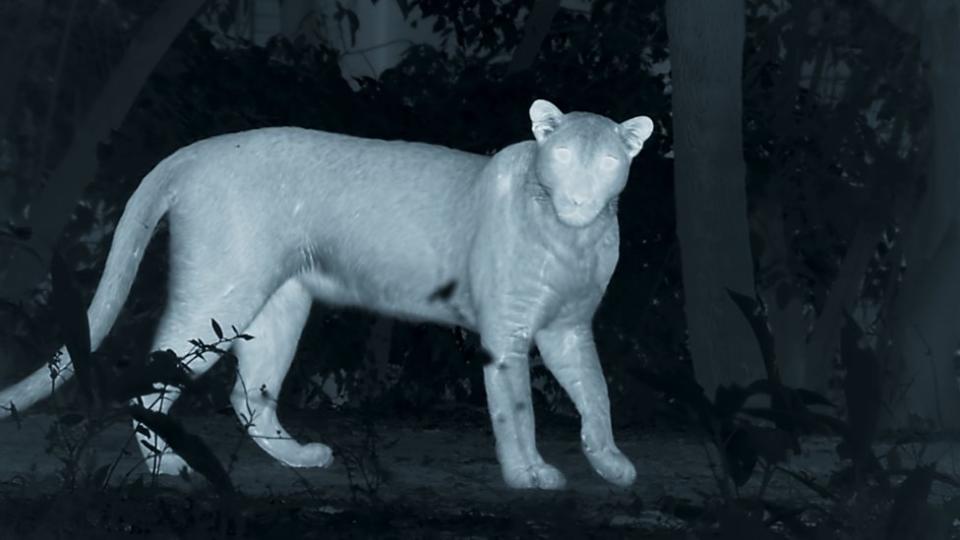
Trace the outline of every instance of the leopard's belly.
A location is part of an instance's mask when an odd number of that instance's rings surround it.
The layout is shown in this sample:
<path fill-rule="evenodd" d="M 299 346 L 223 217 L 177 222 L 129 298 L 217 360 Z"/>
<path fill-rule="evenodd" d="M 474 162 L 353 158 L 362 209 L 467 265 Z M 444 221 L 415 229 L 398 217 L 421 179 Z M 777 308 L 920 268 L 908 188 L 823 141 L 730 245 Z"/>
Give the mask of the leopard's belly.
<path fill-rule="evenodd" d="M 434 288 L 421 283 L 406 282 L 386 283 L 372 279 L 359 279 L 355 276 L 347 278 L 323 271 L 308 271 L 298 276 L 298 280 L 310 291 L 316 301 L 329 306 L 358 308 L 415 322 L 429 322 L 461 327 L 476 331 L 475 314 L 465 287 L 456 278 L 437 282 Z"/>

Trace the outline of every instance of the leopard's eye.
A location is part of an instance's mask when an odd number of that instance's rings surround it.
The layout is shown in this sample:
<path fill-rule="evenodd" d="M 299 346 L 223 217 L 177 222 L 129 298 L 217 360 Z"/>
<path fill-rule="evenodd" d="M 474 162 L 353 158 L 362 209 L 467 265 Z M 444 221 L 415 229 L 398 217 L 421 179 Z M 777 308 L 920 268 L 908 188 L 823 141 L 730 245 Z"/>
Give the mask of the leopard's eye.
<path fill-rule="evenodd" d="M 569 148 L 563 147 L 558 147 L 554 149 L 553 153 L 558 162 L 565 164 L 570 162 L 572 158 L 572 153 Z"/>
<path fill-rule="evenodd" d="M 603 170 L 608 171 L 615 169 L 620 163 L 620 161 L 617 157 L 608 154 L 602 157 L 600 166 Z"/>

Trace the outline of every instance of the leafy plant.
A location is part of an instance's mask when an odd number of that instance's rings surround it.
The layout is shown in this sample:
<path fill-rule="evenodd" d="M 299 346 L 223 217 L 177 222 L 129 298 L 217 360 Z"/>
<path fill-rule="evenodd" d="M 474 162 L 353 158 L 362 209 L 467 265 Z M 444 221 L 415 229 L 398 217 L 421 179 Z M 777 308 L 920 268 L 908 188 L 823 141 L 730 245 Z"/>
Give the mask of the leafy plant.
<path fill-rule="evenodd" d="M 193 348 L 181 358 L 171 350 L 154 351 L 146 362 L 132 366 L 122 362 L 110 367 L 90 351 L 90 332 L 83 301 L 65 261 L 59 253 L 54 256 L 52 264 L 53 286 L 53 305 L 71 363 L 66 369 L 75 369 L 84 401 L 88 406 L 85 413 L 75 412 L 59 414 L 48 435 L 49 451 L 59 452 L 64 465 L 63 479 L 68 487 L 74 486 L 79 469 L 78 462 L 85 456 L 84 451 L 92 438 L 120 418 L 131 418 L 139 422 L 135 434 L 148 436 L 138 442 L 157 456 L 164 450 L 151 443 L 152 432 L 158 435 L 195 470 L 205 477 L 225 496 L 233 496 L 233 486 L 223 466 L 200 437 L 190 433 L 177 421 L 166 415 L 144 408 L 141 396 L 155 393 L 159 387 L 173 386 L 183 390 L 191 385 L 190 364 L 205 354 L 215 354 L 232 357 L 227 345 L 234 340 L 250 340 L 254 337 L 239 332 L 232 326 L 233 336 L 227 337 L 217 321 L 211 319 L 211 326 L 218 341 L 209 344 L 197 339 L 189 340 Z M 119 460 L 119 455 L 112 465 L 99 467 L 90 477 L 101 488 L 107 486 Z M 52 377 L 62 368 L 56 355 L 51 362 Z M 134 399 L 140 404 L 125 406 Z"/>
<path fill-rule="evenodd" d="M 682 405 L 692 414 L 708 442 L 719 451 L 721 470 L 714 474 L 725 505 L 716 518 L 724 534 L 751 532 L 750 537 L 779 538 L 767 527 L 777 521 L 799 537 L 832 538 L 942 538 L 960 508 L 955 500 L 938 506 L 928 502 L 933 482 L 938 481 L 957 487 L 960 483 L 936 470 L 935 466 L 922 464 L 911 470 L 903 470 L 895 459 L 885 466 L 874 452 L 881 406 L 879 362 L 872 349 L 863 347 L 863 333 L 853 319 L 847 315 L 842 337 L 843 387 L 846 404 L 846 419 L 810 410 L 814 406 L 835 408 L 825 397 L 806 389 L 785 387 L 779 380 L 773 337 L 765 320 L 765 308 L 761 300 L 729 292 L 748 320 L 761 346 L 768 377 L 745 386 L 721 385 L 711 401 L 689 372 L 661 374 L 635 369 L 637 377 Z M 830 485 L 822 485 L 811 477 L 782 467 L 792 453 L 799 453 L 802 436 L 813 433 L 833 433 L 841 437 L 836 449 L 839 463 L 850 463 L 833 474 Z M 820 515 L 815 525 L 798 518 L 806 509 L 786 509 L 762 500 L 774 471 L 787 474 L 833 505 L 830 513 Z M 743 500 L 740 491 L 760 465 L 763 478 L 753 500 Z M 747 405 L 759 396 L 769 399 L 769 406 Z M 765 522 L 763 509 L 774 516 Z M 894 477 L 904 477 L 897 486 Z"/>
<path fill-rule="evenodd" d="M 363 434 L 360 443 L 356 445 L 337 445 L 333 447 L 335 453 L 339 458 L 347 475 L 352 504 L 356 505 L 360 500 L 357 495 L 362 495 L 367 505 L 382 506 L 383 502 L 379 495 L 380 488 L 385 484 L 390 482 L 392 475 L 391 471 L 385 467 L 380 457 L 380 451 L 391 447 L 400 441 L 396 439 L 384 443 L 376 427 L 373 413 L 367 409 L 362 414 L 362 426 Z"/>

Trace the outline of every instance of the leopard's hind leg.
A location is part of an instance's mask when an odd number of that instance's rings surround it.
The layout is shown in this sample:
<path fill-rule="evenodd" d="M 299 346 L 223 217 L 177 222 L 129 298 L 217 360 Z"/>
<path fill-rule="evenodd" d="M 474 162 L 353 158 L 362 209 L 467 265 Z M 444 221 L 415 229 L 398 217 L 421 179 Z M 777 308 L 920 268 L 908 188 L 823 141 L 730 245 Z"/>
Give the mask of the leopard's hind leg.
<path fill-rule="evenodd" d="M 257 445 L 277 460 L 291 467 L 324 467 L 332 463 L 332 453 L 329 447 L 320 443 L 299 444 L 280 424 L 277 415 L 277 398 L 294 356 L 302 329 L 307 319 L 313 298 L 296 278 L 291 278 L 274 293 L 246 331 L 255 339 L 237 343 L 235 350 L 239 361 L 237 378 L 231 399 L 236 412 Z"/>
<path fill-rule="evenodd" d="M 224 328 L 230 327 L 245 328 L 263 303 L 262 296 L 254 294 L 242 294 L 222 296 L 198 294 L 185 301 L 181 298 L 171 299 L 159 325 L 152 350 L 171 350 L 183 359 L 193 378 L 201 376 L 215 364 L 221 355 L 215 352 L 206 352 L 199 356 L 187 355 L 196 348 L 189 341 L 197 338 L 207 344 L 217 343 L 218 337 L 212 328 L 211 319 L 216 320 Z M 134 421 L 134 428 L 138 433 L 141 449 L 150 471 L 162 474 L 177 474 L 187 466 L 186 462 L 172 450 L 160 436 Z M 132 404 L 141 405 L 154 412 L 167 413 L 181 392 L 176 386 L 158 384 L 154 386 L 156 392 L 133 399 Z"/>

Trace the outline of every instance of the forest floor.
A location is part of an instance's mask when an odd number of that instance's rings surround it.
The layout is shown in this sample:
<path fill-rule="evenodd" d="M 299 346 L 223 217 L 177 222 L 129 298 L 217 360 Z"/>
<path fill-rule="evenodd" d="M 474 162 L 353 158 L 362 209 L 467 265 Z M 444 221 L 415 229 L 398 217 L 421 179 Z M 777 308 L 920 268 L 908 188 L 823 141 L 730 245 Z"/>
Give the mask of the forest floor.
<path fill-rule="evenodd" d="M 187 429 L 203 438 L 229 469 L 230 477 L 241 497 L 246 524 L 226 535 L 263 537 L 280 532 L 302 537 L 519 538 L 579 537 L 690 538 L 682 517 L 684 507 L 695 508 L 718 493 L 705 446 L 697 436 L 678 432 L 622 430 L 617 434 L 619 446 L 636 464 L 639 478 L 632 488 L 618 488 L 604 482 L 589 466 L 580 449 L 576 424 L 542 425 L 537 429 L 541 454 L 567 475 L 567 489 L 553 492 L 518 491 L 505 488 L 495 458 L 493 437 L 483 417 L 450 414 L 439 420 L 411 422 L 378 422 L 370 432 L 355 418 L 284 418 L 287 426 L 315 426 L 292 430 L 299 439 L 325 442 L 335 448 L 335 464 L 323 470 L 285 468 L 258 448 L 232 417 L 212 414 L 179 417 Z M 5 529 L 17 538 L 61 537 L 66 526 L 74 539 L 96 532 L 96 537 L 207 537 L 224 526 L 208 483 L 200 476 L 164 478 L 148 490 L 134 479 L 144 475 L 133 445 L 121 452 L 131 433 L 128 423 L 115 423 L 96 435 L 88 445 L 96 461 L 82 465 L 88 470 L 119 460 L 111 483 L 143 490 L 63 490 L 64 462 L 46 448 L 54 416 L 36 414 L 25 416 L 19 429 L 15 422 L 0 422 L 0 537 Z M 810 475 L 824 485 L 837 464 L 834 438 L 804 438 L 803 454 L 793 457 L 786 468 Z M 797 506 L 798 501 L 818 502 L 816 494 L 783 473 L 774 475 L 763 500 Z M 942 442 L 927 447 L 923 460 L 937 461 L 942 472 L 955 475 L 960 471 L 960 448 Z M 758 473 L 742 488 L 741 495 L 754 494 L 761 482 Z M 71 525 L 70 512 L 84 514 L 83 526 Z M 908 467 L 915 455 L 909 450 L 901 452 Z"/>

